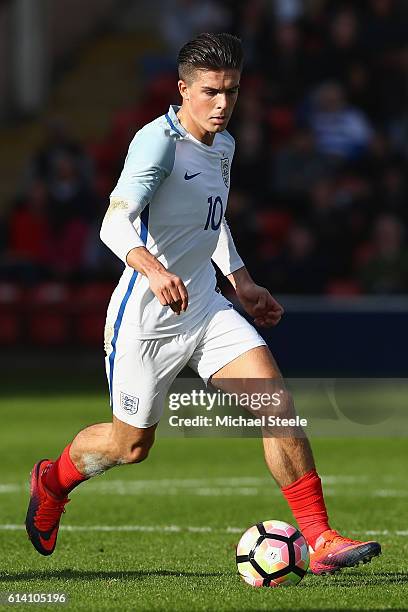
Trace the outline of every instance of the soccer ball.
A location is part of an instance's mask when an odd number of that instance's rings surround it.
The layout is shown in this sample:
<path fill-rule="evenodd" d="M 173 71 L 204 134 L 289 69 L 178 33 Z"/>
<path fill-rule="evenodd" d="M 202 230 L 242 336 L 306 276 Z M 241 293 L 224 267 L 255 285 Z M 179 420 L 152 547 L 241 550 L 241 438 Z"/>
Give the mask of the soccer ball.
<path fill-rule="evenodd" d="M 277 520 L 268 520 L 251 527 L 243 534 L 237 546 L 236 559 L 239 573 L 243 580 L 254 587 L 264 586 L 268 587 L 289 586 L 298 584 L 305 574 L 309 565 L 309 554 L 307 542 L 299 530 L 285 522 Z"/>

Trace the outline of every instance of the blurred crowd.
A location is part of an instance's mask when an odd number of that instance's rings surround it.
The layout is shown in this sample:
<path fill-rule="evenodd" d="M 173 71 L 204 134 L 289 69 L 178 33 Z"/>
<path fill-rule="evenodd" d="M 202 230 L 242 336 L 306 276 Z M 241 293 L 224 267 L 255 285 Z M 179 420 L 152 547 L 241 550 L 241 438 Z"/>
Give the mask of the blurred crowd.
<path fill-rule="evenodd" d="M 47 122 L 43 147 L 34 153 L 21 180 L 24 188 L 4 218 L 0 218 L 0 280 L 13 278 L 27 284 L 56 279 L 75 282 L 116 279 L 123 265 L 99 242 L 99 227 L 133 133 L 144 124 L 167 110 L 169 103 L 178 103 L 174 60 L 181 45 L 200 31 L 228 31 L 241 36 L 246 54 L 241 91 L 235 114 L 228 128 L 237 141 L 227 215 L 239 251 L 254 278 L 276 293 L 315 294 L 395 294 L 408 292 L 407 198 L 408 128 L 408 2 L 395 0 L 329 1 L 319 0 L 162 0 L 158 31 L 167 48 L 166 54 L 143 57 L 143 100 L 118 111 L 113 117 L 110 132 L 101 143 L 75 143 L 64 120 L 55 117 Z"/>

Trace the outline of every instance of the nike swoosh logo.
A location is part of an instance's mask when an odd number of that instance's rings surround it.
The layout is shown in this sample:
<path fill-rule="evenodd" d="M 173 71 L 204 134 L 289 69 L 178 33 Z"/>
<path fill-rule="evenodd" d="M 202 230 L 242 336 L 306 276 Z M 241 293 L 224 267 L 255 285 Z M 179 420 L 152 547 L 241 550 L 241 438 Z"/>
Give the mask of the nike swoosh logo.
<path fill-rule="evenodd" d="M 188 175 L 187 171 L 184 176 L 185 181 L 186 180 L 189 180 L 199 175 L 200 174 L 202 173 L 200 172 L 190 175 Z"/>
<path fill-rule="evenodd" d="M 43 533 L 44 538 L 40 535 L 39 534 L 39 539 L 41 544 L 44 549 L 48 551 L 52 550 L 55 544 L 57 533 L 57 529 L 53 528 L 55 529 L 50 533 Z"/>

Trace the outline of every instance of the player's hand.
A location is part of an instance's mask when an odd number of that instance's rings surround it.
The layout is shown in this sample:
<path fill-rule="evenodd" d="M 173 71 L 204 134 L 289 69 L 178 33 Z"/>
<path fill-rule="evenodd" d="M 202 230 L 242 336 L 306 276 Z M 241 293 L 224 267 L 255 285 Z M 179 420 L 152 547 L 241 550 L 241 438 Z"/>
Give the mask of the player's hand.
<path fill-rule="evenodd" d="M 154 270 L 147 275 L 150 288 L 163 306 L 169 306 L 178 315 L 187 310 L 188 302 L 188 292 L 181 278 L 163 268 L 160 270 Z"/>
<path fill-rule="evenodd" d="M 266 288 L 259 286 L 254 283 L 242 285 L 242 287 L 237 286 L 236 293 L 241 304 L 247 313 L 254 318 L 255 325 L 262 327 L 267 327 L 274 326 L 278 324 L 284 312 L 283 308 L 272 296 Z"/>

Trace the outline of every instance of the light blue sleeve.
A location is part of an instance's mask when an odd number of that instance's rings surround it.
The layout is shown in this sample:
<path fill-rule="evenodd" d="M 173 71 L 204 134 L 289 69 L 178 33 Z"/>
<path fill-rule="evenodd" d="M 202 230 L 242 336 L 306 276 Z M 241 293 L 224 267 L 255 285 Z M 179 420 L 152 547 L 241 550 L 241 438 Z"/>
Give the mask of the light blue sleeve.
<path fill-rule="evenodd" d="M 110 197 L 117 197 L 128 201 L 133 210 L 133 215 L 137 216 L 152 199 L 158 188 L 172 171 L 175 158 L 175 140 L 167 135 L 155 121 L 141 129 L 135 136 L 130 145 L 123 169 L 117 184 Z"/>
<path fill-rule="evenodd" d="M 157 190 L 172 171 L 174 163 L 176 146 L 175 141 L 161 126 L 158 120 L 141 129 L 135 136 L 130 145 L 123 169 L 117 184 L 110 197 L 110 205 L 105 215 L 100 232 L 101 239 L 125 264 L 127 255 L 133 248 L 144 246 L 144 242 L 133 224 L 143 210 L 152 200 Z"/>

